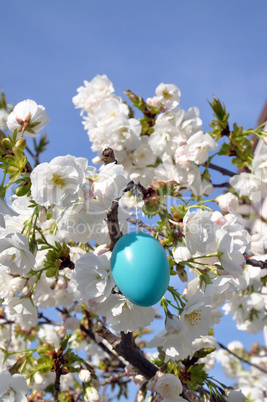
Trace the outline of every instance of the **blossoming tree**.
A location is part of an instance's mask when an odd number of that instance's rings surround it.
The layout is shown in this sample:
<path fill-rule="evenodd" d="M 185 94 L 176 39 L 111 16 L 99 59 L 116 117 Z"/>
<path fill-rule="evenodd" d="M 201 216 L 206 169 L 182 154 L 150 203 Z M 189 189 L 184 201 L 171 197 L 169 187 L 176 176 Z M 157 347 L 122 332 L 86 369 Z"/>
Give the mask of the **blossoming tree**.
<path fill-rule="evenodd" d="M 215 340 L 213 329 L 224 314 L 233 314 L 238 329 L 250 333 L 262 332 L 266 324 L 267 239 L 265 222 L 261 217 L 260 202 L 267 194 L 267 148 L 264 127 L 245 130 L 237 125 L 230 127 L 224 105 L 215 97 L 210 104 L 214 114 L 210 132 L 204 134 L 198 109 L 194 107 L 185 112 L 179 105 L 181 92 L 174 84 L 161 84 L 156 88 L 156 96 L 145 100 L 127 89 L 128 102 L 115 95 L 111 81 L 104 75 L 85 82 L 73 99 L 74 106 L 81 110 L 84 125 L 96 156 L 91 164 L 87 159 L 61 155 L 46 163 L 39 163 L 39 153 L 44 152 L 48 142 L 46 136 L 38 134 L 49 122 L 45 108 L 31 100 L 22 101 L 13 108 L 7 104 L 3 93 L 0 106 L 1 164 L 3 175 L 0 191 L 0 299 L 0 401 L 100 401 L 116 400 L 126 394 L 130 380 L 139 386 L 137 401 L 246 401 L 257 401 L 266 399 L 266 349 L 264 345 L 254 345 L 247 351 L 239 340 L 225 346 Z M 157 305 L 137 305 L 120 287 L 112 274 L 111 262 L 120 239 L 132 229 L 150 234 L 165 252 L 171 279 Z M 209 375 L 216 359 L 221 363 L 227 375 L 236 379 L 236 387 L 228 387 Z M 253 156 L 252 133 L 264 143 L 259 154 Z M 144 273 L 144 279 L 127 284 L 129 289 L 149 284 L 151 278 Z M 152 320 L 157 320 L 161 331 L 151 333 L 148 341 L 147 335 Z M 230 180 L 214 183 L 214 170 Z M 249 230 L 248 221 L 257 218 L 259 229 Z M 127 277 L 129 257 L 124 249 L 127 258 L 121 274 Z M 250 207 L 250 216 L 241 215 L 244 204 Z M 34 137 L 34 149 L 29 148 L 26 137 Z M 9 186 L 13 190 L 11 202 L 5 198 Z M 141 253 L 140 262 L 149 264 L 150 258 Z M 224 167 L 228 159 L 233 165 L 232 171 Z M 154 291 L 159 285 L 162 276 L 156 277 Z M 215 155 L 221 164 L 211 163 Z"/>

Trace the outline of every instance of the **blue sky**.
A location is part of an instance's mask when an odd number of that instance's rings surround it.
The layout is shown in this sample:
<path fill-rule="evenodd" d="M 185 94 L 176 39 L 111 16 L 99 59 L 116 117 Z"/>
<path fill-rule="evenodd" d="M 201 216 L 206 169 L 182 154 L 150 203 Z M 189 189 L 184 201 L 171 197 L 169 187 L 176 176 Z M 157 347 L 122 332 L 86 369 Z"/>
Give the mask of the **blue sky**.
<path fill-rule="evenodd" d="M 253 127 L 267 98 L 266 49 L 266 19 L 267 5 L 266 0 L 227 0 L 220 2 L 209 0 L 169 0 L 165 1 L 153 0 L 77 0 L 48 0 L 44 1 L 24 0 L 7 0 L 0 3 L 2 41 L 1 42 L 0 87 L 5 90 L 8 101 L 15 104 L 22 100 L 29 98 L 45 106 L 51 119 L 47 131 L 52 145 L 42 160 L 69 153 L 91 159 L 90 146 L 82 125 L 79 111 L 74 109 L 72 99 L 83 80 L 90 80 L 97 74 L 106 74 L 113 82 L 117 94 L 123 95 L 123 90 L 127 88 L 144 97 L 153 96 L 155 89 L 160 82 L 176 84 L 182 90 L 181 107 L 186 109 L 192 106 L 198 106 L 204 127 L 207 131 L 212 114 L 207 102 L 214 94 L 225 102 L 231 116 L 231 120 L 247 127 Z"/>
<path fill-rule="evenodd" d="M 181 91 L 181 107 L 186 109 L 193 106 L 199 107 L 204 129 L 208 130 L 212 115 L 208 102 L 214 94 L 224 102 L 230 114 L 230 120 L 246 127 L 254 127 L 267 98 L 267 75 L 266 26 L 267 0 L 226 0 L 222 1 L 206 0 L 137 0 L 133 1 L 121 0 L 7 0 L 0 3 L 1 32 L 0 88 L 5 91 L 8 102 L 15 104 L 29 98 L 45 106 L 51 121 L 47 129 L 50 146 L 41 159 L 45 161 L 59 155 L 69 154 L 92 158 L 88 137 L 82 126 L 79 111 L 74 109 L 72 98 L 85 79 L 89 81 L 97 74 L 105 74 L 113 81 L 116 93 L 123 96 L 123 90 L 128 88 L 144 98 L 154 95 L 155 89 L 161 82 L 177 84 Z M 224 320 L 226 331 L 218 332 L 225 344 L 233 338 L 228 318 Z"/>

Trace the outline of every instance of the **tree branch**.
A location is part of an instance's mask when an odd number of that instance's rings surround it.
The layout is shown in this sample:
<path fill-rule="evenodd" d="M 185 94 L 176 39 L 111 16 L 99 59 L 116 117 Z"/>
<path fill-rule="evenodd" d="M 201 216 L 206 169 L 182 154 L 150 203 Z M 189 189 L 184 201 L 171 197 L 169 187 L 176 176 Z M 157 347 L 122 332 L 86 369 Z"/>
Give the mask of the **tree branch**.
<path fill-rule="evenodd" d="M 119 357 L 112 352 L 103 342 L 97 342 L 95 336 L 93 332 L 88 329 L 83 326 L 85 325 L 80 324 L 80 329 L 90 338 L 98 345 L 102 348 L 102 350 L 108 354 L 109 354 L 110 357 L 118 362 L 118 367 L 122 368 L 123 369 L 125 368 L 125 364 L 121 361 Z"/>
<path fill-rule="evenodd" d="M 142 227 L 146 229 L 150 232 L 152 232 L 156 233 L 155 229 L 151 226 L 145 223 L 139 219 L 131 218 L 127 218 L 127 221 L 133 224 L 139 226 L 137 227 Z M 165 236 L 163 232 L 157 232 L 159 235 L 164 237 Z"/>
<path fill-rule="evenodd" d="M 111 208 L 107 213 L 107 222 L 110 239 L 111 239 L 110 250 L 114 250 L 113 249 L 117 241 L 122 237 L 122 233 L 120 230 L 118 219 L 118 215 L 119 199 L 117 199 L 112 202 Z"/>
<path fill-rule="evenodd" d="M 222 344 L 218 342 L 219 346 L 223 349 L 227 351 L 227 352 L 241 361 L 257 369 L 266 374 L 267 374 L 267 370 L 266 370 L 262 367 L 245 359 L 237 354 L 228 349 L 227 347 Z"/>
<path fill-rule="evenodd" d="M 112 376 L 110 376 L 104 380 L 100 382 L 100 385 L 105 385 L 116 382 L 121 378 L 130 376 L 134 376 L 137 374 L 134 372 L 127 372 L 129 373 L 124 372 L 120 372 Z M 127 382 L 131 381 L 129 380 L 125 381 Z"/>
<path fill-rule="evenodd" d="M 262 269 L 267 268 L 267 262 L 265 261 L 260 261 L 253 259 L 251 259 L 247 257 L 245 257 L 246 260 L 246 264 L 256 267 L 260 267 Z"/>
<path fill-rule="evenodd" d="M 39 161 L 39 156 L 38 152 L 35 156 L 34 154 L 28 146 L 26 146 L 26 149 L 27 151 L 34 160 L 35 162 L 36 167 L 40 162 Z"/>
<path fill-rule="evenodd" d="M 229 176 L 232 177 L 235 175 L 236 175 L 236 173 L 229 171 L 229 170 L 222 167 L 216 165 L 212 163 L 207 163 L 207 162 L 202 165 L 208 168 L 210 168 L 219 172 L 223 175 Z"/>
<path fill-rule="evenodd" d="M 60 383 L 61 372 L 61 368 L 59 368 L 61 367 L 57 368 L 56 372 L 56 376 L 54 384 L 55 393 L 54 394 L 54 400 L 55 402 L 59 402 Z"/>
<path fill-rule="evenodd" d="M 145 358 L 145 357 L 137 347 L 134 341 L 132 333 L 121 333 L 121 338 L 117 336 L 107 329 L 102 322 L 98 319 L 97 325 L 96 332 L 110 343 L 113 348 L 118 354 L 124 358 L 144 376 L 145 378 L 150 379 L 155 375 L 158 370 L 158 368 Z"/>
<path fill-rule="evenodd" d="M 188 387 L 183 387 L 183 392 L 182 394 L 188 401 L 193 402 L 203 402 L 203 399 L 194 392 L 187 388 Z"/>
<path fill-rule="evenodd" d="M 217 184 L 213 184 L 212 182 L 212 184 L 214 188 L 221 188 L 225 187 L 230 188 L 230 184 L 228 182 L 224 182 L 224 183 Z"/>
<path fill-rule="evenodd" d="M 117 160 L 115 158 L 113 149 L 108 147 L 109 148 L 105 148 L 102 153 L 101 158 L 104 164 L 105 165 L 116 162 L 117 164 Z"/>

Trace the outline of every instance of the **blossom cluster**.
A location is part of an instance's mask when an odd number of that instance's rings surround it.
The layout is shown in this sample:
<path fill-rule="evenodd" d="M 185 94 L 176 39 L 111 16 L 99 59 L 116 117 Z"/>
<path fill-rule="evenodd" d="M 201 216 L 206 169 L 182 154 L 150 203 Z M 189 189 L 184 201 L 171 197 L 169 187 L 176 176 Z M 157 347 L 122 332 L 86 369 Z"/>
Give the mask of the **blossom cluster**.
<path fill-rule="evenodd" d="M 153 128 L 153 132 L 148 135 L 142 132 L 142 126 L 139 120 L 131 116 L 130 108 L 123 102 L 121 98 L 115 95 L 112 83 L 105 75 L 101 76 L 97 75 L 91 82 L 85 81 L 83 87 L 78 88 L 78 94 L 73 97 L 73 102 L 76 107 L 81 109 L 84 127 L 87 131 L 92 145 L 92 150 L 97 152 L 99 157 L 103 151 L 103 147 L 112 147 L 115 153 L 116 159 L 124 166 L 127 177 L 131 180 L 139 181 L 144 185 L 149 185 L 153 179 L 168 181 L 174 180 L 190 189 L 196 195 L 208 194 L 212 191 L 212 187 L 206 179 L 202 180 L 198 166 L 206 162 L 209 156 L 208 151 L 216 151 L 218 144 L 208 133 L 203 133 L 202 122 L 199 116 L 199 111 L 195 106 L 187 111 L 179 107 L 180 97 L 180 90 L 173 84 L 160 84 L 156 89 L 156 96 L 147 100 L 147 104 L 154 107 L 162 104 L 162 112 L 156 117 Z"/>

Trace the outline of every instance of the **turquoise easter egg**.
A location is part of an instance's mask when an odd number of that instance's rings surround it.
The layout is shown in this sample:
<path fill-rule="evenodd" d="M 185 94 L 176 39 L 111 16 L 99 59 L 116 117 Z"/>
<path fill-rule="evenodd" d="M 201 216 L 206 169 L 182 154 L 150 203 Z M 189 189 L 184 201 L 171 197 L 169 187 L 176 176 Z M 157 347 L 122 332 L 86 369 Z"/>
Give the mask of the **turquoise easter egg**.
<path fill-rule="evenodd" d="M 111 259 L 111 268 L 113 277 L 115 282 L 122 294 L 128 298 L 132 302 L 137 305 L 145 307 L 154 305 L 159 301 L 166 291 L 169 283 L 170 275 L 170 270 L 167 256 L 163 247 L 158 240 L 148 234 L 141 232 L 131 232 L 120 238 L 113 249 Z"/>

